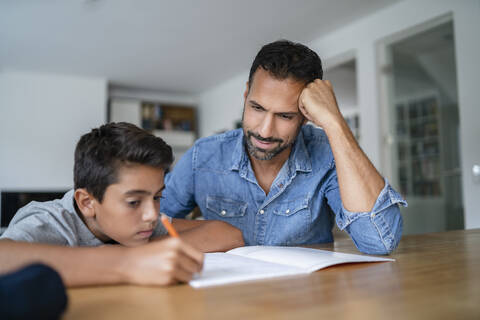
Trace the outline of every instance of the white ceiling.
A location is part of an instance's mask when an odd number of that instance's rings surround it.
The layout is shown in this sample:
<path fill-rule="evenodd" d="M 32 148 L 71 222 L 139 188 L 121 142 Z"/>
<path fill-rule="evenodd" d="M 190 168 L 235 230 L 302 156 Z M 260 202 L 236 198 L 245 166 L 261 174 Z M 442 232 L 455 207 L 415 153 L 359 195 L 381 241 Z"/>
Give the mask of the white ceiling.
<path fill-rule="evenodd" d="M 189 93 L 200 92 L 248 69 L 255 54 L 263 44 L 282 38 L 303 42 L 307 42 L 392 4 L 399 0 L 237 0 L 66 0 L 0 0 L 0 70 L 19 70 L 91 76 L 106 78 L 111 85 L 161 90 L 166 92 Z"/>

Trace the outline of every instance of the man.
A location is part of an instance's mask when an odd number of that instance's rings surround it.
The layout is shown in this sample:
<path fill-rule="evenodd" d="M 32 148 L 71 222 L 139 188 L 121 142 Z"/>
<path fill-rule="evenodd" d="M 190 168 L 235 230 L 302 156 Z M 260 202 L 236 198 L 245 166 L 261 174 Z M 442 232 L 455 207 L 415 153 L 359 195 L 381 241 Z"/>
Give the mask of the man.
<path fill-rule="evenodd" d="M 349 234 L 360 251 L 372 254 L 388 254 L 398 245 L 402 230 L 402 220 L 397 203 L 406 204 L 381 176 L 359 147 L 340 112 L 330 82 L 321 80 L 323 73 L 320 59 L 317 54 L 305 46 L 287 41 L 278 41 L 266 45 L 259 51 L 252 65 L 244 96 L 243 128 L 200 140 L 186 153 L 166 179 L 165 201 L 161 205 L 161 211 L 179 218 L 198 205 L 206 219 L 221 219 L 241 229 L 247 245 L 299 245 L 332 241 L 333 212 L 338 227 Z M 305 125 L 308 120 L 323 129 Z"/>
<path fill-rule="evenodd" d="M 74 181 L 75 187 L 61 199 L 47 202 L 33 202 L 18 211 L 0 240 L 0 274 L 34 262 L 48 264 L 58 271 L 67 286 L 75 286 L 126 283 L 152 285 L 166 285 L 190 280 L 193 274 L 201 270 L 203 261 L 202 251 L 224 251 L 243 244 L 242 232 L 222 221 L 191 221 L 172 219 L 173 224 L 180 234 L 180 238 L 166 238 L 166 231 L 159 221 L 159 208 L 164 186 L 164 173 L 173 160 L 171 148 L 162 140 L 131 124 L 125 123 L 112 123 L 101 126 L 82 136 L 75 149 Z"/>

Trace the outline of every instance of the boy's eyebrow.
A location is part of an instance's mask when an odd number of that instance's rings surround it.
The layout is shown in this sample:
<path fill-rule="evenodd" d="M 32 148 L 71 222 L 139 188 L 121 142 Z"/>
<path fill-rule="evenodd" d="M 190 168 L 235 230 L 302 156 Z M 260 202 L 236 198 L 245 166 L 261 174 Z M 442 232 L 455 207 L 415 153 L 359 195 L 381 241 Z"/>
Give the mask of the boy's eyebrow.
<path fill-rule="evenodd" d="M 151 193 L 145 190 L 130 190 L 126 192 L 125 191 L 125 195 L 147 195 L 151 194 Z"/>
<path fill-rule="evenodd" d="M 150 192 L 145 190 L 137 189 L 133 189 L 135 190 L 130 190 L 126 192 L 125 191 L 125 195 L 149 195 L 152 193 Z M 158 193 L 164 190 L 165 189 L 165 185 L 164 185 L 156 192 L 154 193 Z"/>

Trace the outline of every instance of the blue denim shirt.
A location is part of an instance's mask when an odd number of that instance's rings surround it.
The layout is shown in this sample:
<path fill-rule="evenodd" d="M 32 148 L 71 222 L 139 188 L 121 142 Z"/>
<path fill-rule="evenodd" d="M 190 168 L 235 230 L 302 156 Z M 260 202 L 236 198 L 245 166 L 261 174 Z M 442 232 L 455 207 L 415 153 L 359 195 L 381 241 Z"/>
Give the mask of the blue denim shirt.
<path fill-rule="evenodd" d="M 340 197 L 334 158 L 326 135 L 323 130 L 306 125 L 301 130 L 293 146 L 292 151 L 271 186 L 270 191 L 267 195 L 257 182 L 244 146 L 243 131 L 239 129 L 198 140 L 179 161 L 172 172 L 167 175 L 165 181 L 166 185 L 161 202 L 161 211 L 173 217 L 183 217 L 198 205 L 205 219 L 223 220 L 242 230 L 246 245 L 296 245 L 333 242 L 332 227 L 335 220 L 339 228 L 349 234 L 360 251 L 371 254 L 389 254 L 398 244 L 402 231 L 402 220 L 397 203 L 406 204 L 399 194 L 391 188 L 387 181 L 370 212 L 349 212 L 343 207 Z"/>

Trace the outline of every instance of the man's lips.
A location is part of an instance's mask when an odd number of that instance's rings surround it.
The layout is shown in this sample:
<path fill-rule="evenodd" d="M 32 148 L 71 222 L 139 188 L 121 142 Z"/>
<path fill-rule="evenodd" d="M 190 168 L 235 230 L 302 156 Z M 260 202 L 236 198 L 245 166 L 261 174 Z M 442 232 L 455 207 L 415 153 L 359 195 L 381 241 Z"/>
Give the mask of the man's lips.
<path fill-rule="evenodd" d="M 268 142 L 259 140 L 256 138 L 252 136 L 252 139 L 255 145 L 260 148 L 263 149 L 267 149 L 276 143 L 274 142 Z"/>

